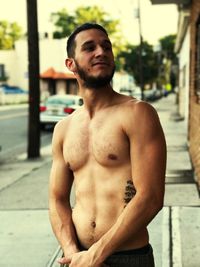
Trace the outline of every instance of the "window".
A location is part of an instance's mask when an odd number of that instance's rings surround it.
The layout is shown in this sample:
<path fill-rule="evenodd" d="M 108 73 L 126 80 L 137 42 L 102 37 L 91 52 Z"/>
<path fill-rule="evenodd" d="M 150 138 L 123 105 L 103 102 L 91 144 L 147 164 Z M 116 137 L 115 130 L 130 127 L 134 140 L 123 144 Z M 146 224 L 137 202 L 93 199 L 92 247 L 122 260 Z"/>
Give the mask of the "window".
<path fill-rule="evenodd" d="M 4 80 L 2 79 L 5 78 L 5 68 L 4 64 L 0 64 L 0 80 Z"/>

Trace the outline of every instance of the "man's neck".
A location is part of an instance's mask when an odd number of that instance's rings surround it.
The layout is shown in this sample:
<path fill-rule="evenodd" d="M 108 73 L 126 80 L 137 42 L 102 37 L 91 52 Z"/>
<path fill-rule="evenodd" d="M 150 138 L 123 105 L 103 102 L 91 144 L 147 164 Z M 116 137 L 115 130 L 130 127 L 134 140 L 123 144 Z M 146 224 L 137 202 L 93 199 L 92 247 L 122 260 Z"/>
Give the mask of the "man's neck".
<path fill-rule="evenodd" d="M 108 86 L 100 88 L 95 89 L 91 89 L 80 87 L 79 91 L 81 96 L 83 97 L 84 105 L 84 106 L 88 113 L 90 117 L 90 118 L 94 117 L 95 113 L 100 110 L 109 106 L 112 105 L 112 101 L 115 95 L 117 94 L 109 84 Z"/>

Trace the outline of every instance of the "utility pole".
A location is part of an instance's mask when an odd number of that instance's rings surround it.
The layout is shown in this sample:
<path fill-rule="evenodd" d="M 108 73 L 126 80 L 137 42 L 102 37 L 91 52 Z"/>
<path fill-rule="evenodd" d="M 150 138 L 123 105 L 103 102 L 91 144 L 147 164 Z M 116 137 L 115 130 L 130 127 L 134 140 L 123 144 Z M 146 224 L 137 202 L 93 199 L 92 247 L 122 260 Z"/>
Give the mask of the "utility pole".
<path fill-rule="evenodd" d="M 138 0 L 138 15 L 139 31 L 140 38 L 139 53 L 139 64 L 140 76 L 140 80 L 141 96 L 142 100 L 144 100 L 144 81 L 143 64 L 143 57 L 142 59 L 143 51 L 143 40 L 141 24 L 141 13 L 140 0 Z"/>
<path fill-rule="evenodd" d="M 38 33 L 37 10 L 37 0 L 27 0 L 27 14 L 28 36 L 28 62 L 29 84 L 29 108 L 28 131 L 28 158 L 36 158 L 40 156 L 40 138 L 39 115 L 40 94 L 39 79 L 39 54 Z"/>

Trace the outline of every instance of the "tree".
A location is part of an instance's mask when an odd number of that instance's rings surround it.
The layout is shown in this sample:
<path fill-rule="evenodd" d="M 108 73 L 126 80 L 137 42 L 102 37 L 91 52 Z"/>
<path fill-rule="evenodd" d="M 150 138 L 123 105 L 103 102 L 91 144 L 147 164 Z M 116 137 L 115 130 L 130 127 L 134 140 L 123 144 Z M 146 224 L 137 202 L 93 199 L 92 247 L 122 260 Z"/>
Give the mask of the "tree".
<path fill-rule="evenodd" d="M 125 50 L 121 52 L 118 56 L 120 60 L 124 62 L 123 66 L 126 71 L 134 77 L 137 84 L 139 85 L 140 83 L 140 72 L 139 63 L 140 49 L 140 45 L 135 46 L 133 45 L 128 44 Z M 147 84 L 151 83 L 156 79 L 157 75 L 157 65 L 156 58 L 155 54 L 151 45 L 144 41 L 142 47 L 142 58 L 143 66 L 142 64 L 143 72 L 143 77 L 144 85 Z"/>
<path fill-rule="evenodd" d="M 53 38 L 58 39 L 65 38 L 65 37 L 70 35 L 74 28 L 75 22 L 74 16 L 68 14 L 67 10 L 65 9 L 63 9 L 59 11 L 51 14 L 51 21 L 53 22 L 55 27 L 55 31 L 53 33 Z"/>
<path fill-rule="evenodd" d="M 159 40 L 161 47 L 161 51 L 163 55 L 166 59 L 174 60 L 176 57 L 176 53 L 175 55 L 174 48 L 176 39 L 176 35 L 169 35 L 167 36 L 166 36 L 160 39 Z"/>
<path fill-rule="evenodd" d="M 176 39 L 176 35 L 169 35 L 164 37 L 159 40 L 161 46 L 160 57 L 161 61 L 160 64 L 159 73 L 159 77 L 158 79 L 161 84 L 165 85 L 170 83 L 173 89 L 176 85 L 177 81 L 177 64 L 178 60 L 176 55 L 174 51 L 175 43 Z"/>
<path fill-rule="evenodd" d="M 108 19 L 108 14 L 97 6 L 89 6 L 87 7 L 79 7 L 75 10 L 74 15 L 69 14 L 67 10 L 63 9 L 57 12 L 51 14 L 51 19 L 54 23 L 56 29 L 53 34 L 53 37 L 57 39 L 62 38 L 64 38 L 70 35 L 71 33 L 77 26 L 86 22 L 98 23 L 105 27 L 109 34 L 114 34 L 117 30 L 117 26 L 119 22 L 118 20 L 112 20 Z"/>
<path fill-rule="evenodd" d="M 114 54 L 116 58 L 119 53 L 124 45 L 122 41 L 125 38 L 122 38 L 122 34 L 119 29 L 119 20 L 111 20 L 108 13 L 107 13 L 102 9 L 97 6 L 90 6 L 86 7 L 78 7 L 75 11 L 73 15 L 69 13 L 65 8 L 57 12 L 51 13 L 51 19 L 55 26 L 55 30 L 52 37 L 56 39 L 65 38 L 70 35 L 77 26 L 87 22 L 97 23 L 102 25 L 106 29 L 113 44 L 113 48 Z M 121 66 L 121 62 L 116 60 L 116 66 L 118 70 Z"/>
<path fill-rule="evenodd" d="M 22 35 L 22 28 L 15 22 L 10 22 L 3 20 L 4 21 L 0 21 L 0 50 L 6 50 L 13 49 L 14 47 L 15 41 L 17 41 Z"/>

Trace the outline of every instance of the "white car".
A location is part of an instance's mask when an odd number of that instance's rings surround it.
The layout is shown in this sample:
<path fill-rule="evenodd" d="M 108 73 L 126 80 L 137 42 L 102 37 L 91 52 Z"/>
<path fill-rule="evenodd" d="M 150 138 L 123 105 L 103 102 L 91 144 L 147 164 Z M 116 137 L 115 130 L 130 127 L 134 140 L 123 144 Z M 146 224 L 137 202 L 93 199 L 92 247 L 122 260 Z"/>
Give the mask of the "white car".
<path fill-rule="evenodd" d="M 71 95 L 67 94 L 69 95 L 55 95 L 48 97 L 46 101 L 40 105 L 40 129 L 44 129 L 46 125 L 55 125 L 56 123 L 70 114 L 75 110 L 80 107 L 83 103 L 83 99 L 79 96 L 75 95 Z"/>
<path fill-rule="evenodd" d="M 141 98 L 141 89 L 139 87 L 135 87 L 137 88 L 134 88 L 134 90 L 122 89 L 121 88 L 120 93 L 125 95 L 135 97 L 137 99 L 141 100 L 142 96 Z"/>

